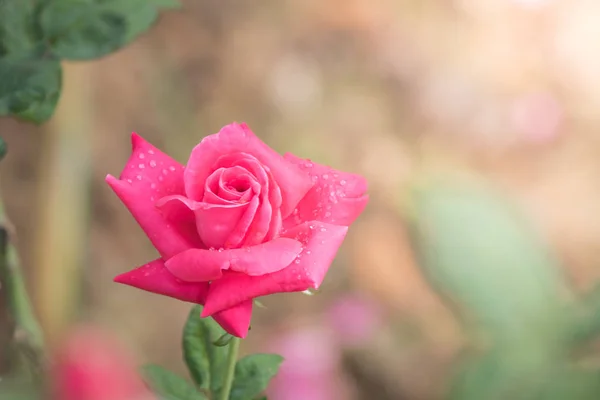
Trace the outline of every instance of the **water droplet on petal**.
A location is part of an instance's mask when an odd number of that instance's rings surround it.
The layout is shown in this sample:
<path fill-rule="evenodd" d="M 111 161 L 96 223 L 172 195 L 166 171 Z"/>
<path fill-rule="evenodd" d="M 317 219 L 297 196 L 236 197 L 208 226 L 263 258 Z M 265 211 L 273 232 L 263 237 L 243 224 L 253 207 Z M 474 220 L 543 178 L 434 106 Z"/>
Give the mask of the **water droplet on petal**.
<path fill-rule="evenodd" d="M 306 250 L 305 253 L 306 255 L 310 255 L 311 253 L 311 251 L 310 250 Z"/>
<path fill-rule="evenodd" d="M 325 180 L 329 179 L 329 175 L 328 174 L 324 174 L 323 173 L 322 178 Z"/>
<path fill-rule="evenodd" d="M 149 149 L 148 152 L 148 154 L 152 155 L 156 153 L 151 149 Z"/>
<path fill-rule="evenodd" d="M 144 169 L 145 167 L 145 165 L 144 164 L 140 164 L 137 166 L 141 169 Z"/>
<path fill-rule="evenodd" d="M 149 164 L 152 168 L 156 167 L 157 164 L 155 160 L 151 160 L 150 159 Z"/>
<path fill-rule="evenodd" d="M 214 247 L 210 247 L 209 249 L 210 251 L 214 251 L 216 249 Z"/>
<path fill-rule="evenodd" d="M 163 168 L 162 172 L 165 176 L 166 175 L 168 174 L 168 170 L 164 169 Z"/>
<path fill-rule="evenodd" d="M 295 262 L 296 264 L 300 264 L 301 260 L 300 262 L 300 259 L 296 259 Z"/>
<path fill-rule="evenodd" d="M 163 181 L 165 179 L 161 176 L 159 176 L 158 179 L 159 181 Z"/>
<path fill-rule="evenodd" d="M 151 183 L 150 187 L 152 188 L 150 189 L 156 189 L 156 184 L 155 183 Z"/>
<path fill-rule="evenodd" d="M 145 154 L 144 153 L 140 153 L 138 157 L 141 159 L 144 159 L 145 158 Z"/>
<path fill-rule="evenodd" d="M 326 232 L 327 229 L 325 227 L 321 227 L 320 230 L 322 232 Z"/>
<path fill-rule="evenodd" d="M 172 166 L 168 168 L 170 169 L 168 170 L 172 171 L 176 171 L 176 168 L 173 166 Z"/>
<path fill-rule="evenodd" d="M 341 179 L 339 183 L 341 183 L 339 184 L 343 186 L 347 184 L 347 181 L 343 179 L 342 180 Z"/>
<path fill-rule="evenodd" d="M 141 175 L 137 175 L 136 178 L 137 180 L 141 181 L 142 180 L 142 176 Z"/>
<path fill-rule="evenodd" d="M 311 162 L 309 161 L 305 163 L 305 167 L 310 168 L 311 168 L 315 165 Z"/>
<path fill-rule="evenodd" d="M 131 179 L 127 179 L 127 182 L 131 184 L 132 182 L 132 180 Z"/>

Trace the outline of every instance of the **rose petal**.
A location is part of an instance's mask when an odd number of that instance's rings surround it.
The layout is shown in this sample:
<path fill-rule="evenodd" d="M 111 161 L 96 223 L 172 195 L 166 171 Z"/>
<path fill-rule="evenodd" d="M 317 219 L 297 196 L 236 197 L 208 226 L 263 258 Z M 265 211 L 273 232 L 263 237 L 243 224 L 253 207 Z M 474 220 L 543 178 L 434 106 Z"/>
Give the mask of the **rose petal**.
<path fill-rule="evenodd" d="M 251 210 L 250 203 L 226 205 L 212 204 L 197 202 L 181 196 L 167 196 L 160 199 L 156 205 L 159 209 L 163 210 L 168 214 L 172 214 L 174 210 L 180 209 L 182 204 L 194 212 L 197 231 L 201 240 L 207 247 L 222 248 L 227 244 L 227 241 L 238 225 L 240 220 L 246 217 L 247 210 Z"/>
<path fill-rule="evenodd" d="M 183 282 L 171 274 L 165 266 L 163 259 L 157 259 L 147 264 L 115 277 L 113 281 L 138 288 L 142 290 L 171 297 L 180 300 L 198 304 L 204 304 L 209 284 L 205 282 L 199 283 L 195 283 Z M 249 328 L 253 305 L 252 301 L 248 301 L 222 311 L 213 315 L 213 317 L 228 333 L 242 338 L 246 336 Z"/>
<path fill-rule="evenodd" d="M 165 265 L 174 276 L 187 282 L 202 282 L 220 277 L 222 270 L 229 270 L 240 272 L 253 276 L 258 276 L 278 271 L 288 266 L 302 251 L 302 245 L 299 241 L 289 238 L 278 238 L 269 242 L 251 247 L 218 251 L 213 250 L 191 249 L 177 255 L 167 261 Z M 211 275 L 216 277 L 207 279 Z"/>
<path fill-rule="evenodd" d="M 289 162 L 270 148 L 252 133 L 247 125 L 233 123 L 222 128 L 219 133 L 205 137 L 193 150 L 184 174 L 185 188 L 188 197 L 198 200 L 203 198 L 204 186 L 198 182 L 203 183 L 213 170 L 216 161 L 222 156 L 231 153 L 243 152 L 251 154 L 270 170 L 280 187 L 282 195 L 282 201 L 281 212 L 284 217 L 288 215 L 311 187 L 312 183 L 307 175 L 300 170 L 297 166 Z"/>
<path fill-rule="evenodd" d="M 163 257 L 169 257 L 188 248 L 197 246 L 199 242 L 197 234 L 193 231 L 186 230 L 184 225 L 170 224 L 154 206 L 154 201 L 163 196 L 183 193 L 183 167 L 171 158 L 147 142 L 137 134 L 132 133 L 132 153 L 119 179 L 107 174 L 106 181 L 128 209 L 146 234 L 154 246 Z"/>
<path fill-rule="evenodd" d="M 349 226 L 362 213 L 368 202 L 368 196 L 366 195 L 367 183 L 365 179 L 359 175 L 343 172 L 306 160 L 301 159 L 287 152 L 284 158 L 297 165 L 304 171 L 310 175 L 314 185 L 300 202 L 293 212 L 283 223 L 284 228 L 288 229 L 306 221 L 316 220 L 333 224 Z"/>
<path fill-rule="evenodd" d="M 261 276 L 251 276 L 242 273 L 225 271 L 223 277 L 211 284 L 202 316 L 208 316 L 214 313 L 240 303 L 257 297 L 280 292 L 295 292 L 319 287 L 345 236 L 348 228 L 344 226 L 339 226 L 315 221 L 302 224 L 289 231 L 285 232 L 282 236 L 292 238 L 302 243 L 303 249 L 294 262 L 287 267 L 277 272 Z"/>
<path fill-rule="evenodd" d="M 195 283 L 183 282 L 170 273 L 166 267 L 162 259 L 158 259 L 125 273 L 121 274 L 114 278 L 115 282 L 135 287 L 142 290 L 163 295 L 184 301 L 200 304 L 203 303 L 208 291 L 208 283 Z"/>

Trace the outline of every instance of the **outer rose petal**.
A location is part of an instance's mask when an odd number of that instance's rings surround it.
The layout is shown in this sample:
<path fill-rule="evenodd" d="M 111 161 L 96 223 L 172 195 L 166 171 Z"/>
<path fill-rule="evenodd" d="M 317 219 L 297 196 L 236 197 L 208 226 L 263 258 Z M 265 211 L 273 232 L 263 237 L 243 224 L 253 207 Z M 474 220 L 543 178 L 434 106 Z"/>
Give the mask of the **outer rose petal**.
<path fill-rule="evenodd" d="M 287 152 L 285 158 L 298 166 L 304 171 L 310 175 L 314 185 L 296 207 L 291 216 L 284 220 L 284 228 L 290 228 L 306 221 L 316 220 L 333 224 L 349 226 L 362 212 L 368 202 L 368 197 L 365 193 L 367 189 L 367 181 L 361 176 L 340 171 L 306 160 L 301 159 Z"/>
<path fill-rule="evenodd" d="M 281 236 L 294 238 L 303 244 L 303 249 L 294 262 L 281 271 L 261 276 L 251 276 L 241 273 L 225 272 L 222 278 L 211 284 L 202 316 L 207 316 L 253 298 L 275 293 L 303 291 L 312 288 L 319 287 L 345 236 L 348 228 L 315 221 L 306 223 L 286 232 Z"/>
<path fill-rule="evenodd" d="M 205 300 L 208 289 L 208 283 L 195 283 L 183 282 L 172 275 L 166 267 L 162 259 L 158 259 L 125 273 L 121 274 L 114 278 L 115 282 L 124 284 L 135 287 L 142 290 L 197 304 L 202 304 Z"/>
<path fill-rule="evenodd" d="M 199 283 L 193 283 L 183 282 L 172 275 L 166 268 L 162 259 L 158 259 L 114 278 L 114 281 L 120 283 L 138 288 L 142 290 L 197 304 L 204 304 L 209 285 L 207 282 Z M 242 338 L 246 336 L 249 328 L 253 306 L 252 301 L 247 301 L 213 315 L 213 317 L 228 333 Z"/>
<path fill-rule="evenodd" d="M 230 249 L 221 251 L 197 249 L 190 249 L 172 258 L 165 263 L 168 270 L 179 279 L 190 282 L 202 282 L 219 278 L 222 270 L 228 269 L 254 276 L 258 276 L 278 271 L 288 266 L 302 251 L 302 242 L 289 238 L 278 238 L 269 242 L 255 246 L 236 249 Z"/>
<path fill-rule="evenodd" d="M 185 190 L 188 197 L 197 200 L 202 199 L 204 190 L 203 183 L 211 173 L 217 160 L 222 156 L 230 153 L 243 152 L 248 153 L 255 157 L 263 164 L 268 167 L 279 185 L 283 196 L 281 211 L 284 217 L 290 214 L 296 205 L 312 185 L 309 177 L 296 166 L 286 160 L 255 136 L 246 124 L 233 123 L 222 128 L 219 133 L 205 137 L 193 150 L 184 174 Z"/>
<path fill-rule="evenodd" d="M 110 175 L 106 176 L 106 181 L 129 210 L 161 255 L 167 258 L 184 250 L 198 245 L 197 235 L 165 220 L 154 206 L 154 202 L 161 197 L 171 195 L 183 193 L 183 167 L 171 158 L 152 146 L 138 135 L 133 132 L 132 137 L 132 153 L 121 175 L 119 180 Z"/>

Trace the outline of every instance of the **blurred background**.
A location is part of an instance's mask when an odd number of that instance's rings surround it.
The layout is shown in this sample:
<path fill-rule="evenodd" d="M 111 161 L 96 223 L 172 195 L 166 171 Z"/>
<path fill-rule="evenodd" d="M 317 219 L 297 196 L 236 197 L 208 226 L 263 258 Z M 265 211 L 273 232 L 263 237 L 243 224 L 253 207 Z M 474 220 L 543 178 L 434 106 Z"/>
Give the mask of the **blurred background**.
<path fill-rule="evenodd" d="M 134 353 L 138 362 L 156 362 L 182 373 L 180 333 L 190 305 L 113 283 L 113 276 L 155 258 L 155 250 L 104 181 L 106 174 L 118 175 L 130 154 L 130 132 L 135 131 L 184 164 L 194 144 L 232 121 L 246 122 L 271 147 L 367 177 L 371 200 L 365 212 L 353 226 L 318 295 L 288 294 L 261 299 L 267 309 L 255 308 L 251 334 L 243 343 L 242 352 L 277 351 L 287 358 L 280 375 L 271 386 L 269 400 L 443 399 L 473 342 L 451 302 L 431 285 L 411 239 L 410 219 L 419 213 L 406 205 L 412 183 L 431 173 L 456 177 L 476 174 L 516 208 L 547 248 L 561 280 L 555 297 L 573 298 L 589 291 L 600 278 L 600 135 L 600 47 L 600 3 L 594 0 L 265 0 L 188 0 L 181 11 L 165 12 L 152 30 L 124 50 L 95 62 L 65 64 L 64 91 L 56 116 L 42 128 L 1 118 L 0 131 L 10 150 L 1 170 L 3 197 L 14 228 L 32 298 L 52 348 L 75 322 L 91 323 L 110 331 Z M 468 231 L 491 237 L 501 229 L 489 224 Z M 460 282 L 471 282 L 468 270 Z M 532 279 L 533 285 L 544 285 L 545 280 Z"/>

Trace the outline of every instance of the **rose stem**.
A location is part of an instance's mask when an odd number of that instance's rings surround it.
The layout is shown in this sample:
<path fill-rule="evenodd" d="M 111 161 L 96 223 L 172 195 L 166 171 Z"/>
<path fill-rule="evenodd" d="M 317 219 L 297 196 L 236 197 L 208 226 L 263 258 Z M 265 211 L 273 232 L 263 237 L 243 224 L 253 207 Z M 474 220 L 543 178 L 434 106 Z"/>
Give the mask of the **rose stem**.
<path fill-rule="evenodd" d="M 228 400 L 229 398 L 233 383 L 236 364 L 241 341 L 238 337 L 233 337 L 228 344 L 229 350 L 227 361 L 226 372 L 224 384 L 222 392 L 220 393 L 219 400 Z"/>
<path fill-rule="evenodd" d="M 0 199 L 0 292 L 4 297 L 14 324 L 13 339 L 19 352 L 19 367 L 28 369 L 32 377 L 39 378 L 44 361 L 44 342 L 43 335 L 30 302 L 21 270 L 21 265 L 15 246 L 10 242 L 9 231 L 9 223 L 5 213 L 3 204 Z"/>

